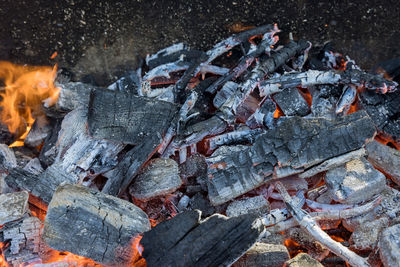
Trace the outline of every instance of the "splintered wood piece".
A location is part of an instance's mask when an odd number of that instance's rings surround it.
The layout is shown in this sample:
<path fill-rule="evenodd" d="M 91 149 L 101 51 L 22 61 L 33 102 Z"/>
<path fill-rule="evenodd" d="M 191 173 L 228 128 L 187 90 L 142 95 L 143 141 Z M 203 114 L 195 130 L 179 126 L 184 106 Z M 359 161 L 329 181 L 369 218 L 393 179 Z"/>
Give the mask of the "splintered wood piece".
<path fill-rule="evenodd" d="M 207 158 L 208 168 L 208 188 L 210 201 L 215 205 L 221 204 L 245 193 L 261 185 L 272 178 L 282 178 L 291 174 L 303 172 L 305 168 L 309 168 L 325 161 L 359 149 L 375 136 L 375 128 L 371 120 L 363 110 L 333 121 L 321 118 L 313 119 L 307 119 L 299 117 L 293 117 L 285 119 L 275 128 L 268 131 L 264 134 L 260 134 L 256 139 L 253 146 L 239 146 L 221 147 L 215 151 L 211 157 Z"/>
<path fill-rule="evenodd" d="M 88 117 L 89 133 L 96 138 L 102 138 L 128 144 L 138 145 L 150 136 L 164 136 L 172 120 L 176 114 L 178 109 L 176 105 L 168 102 L 155 100 L 144 97 L 137 96 L 126 92 L 121 92 L 97 89 L 92 91 L 90 98 Z"/>
<path fill-rule="evenodd" d="M 283 266 L 286 261 L 290 259 L 290 256 L 287 248 L 283 245 L 273 244 L 269 244 L 257 242 L 237 261 L 231 267 L 241 267 L 264 266 Z"/>
<path fill-rule="evenodd" d="M 117 156 L 124 146 L 123 144 L 107 140 L 94 138 L 88 134 L 87 125 L 87 109 L 81 108 L 77 108 L 66 115 L 62 123 L 58 139 L 56 145 L 57 152 L 58 152 L 53 165 L 53 168 L 70 175 L 76 180 L 81 180 L 89 175 L 94 176 L 105 172 L 111 169 L 117 165 Z"/>
<path fill-rule="evenodd" d="M 40 255 L 49 249 L 43 243 L 41 239 L 41 235 L 43 227 L 43 223 L 36 217 L 27 217 L 15 223 L 10 223 L 4 226 L 0 231 L 2 234 L 1 242 L 9 242 L 10 246 L 4 253 L 5 260 L 13 266 L 21 266 L 28 263 L 41 263 Z"/>
<path fill-rule="evenodd" d="M 392 137 L 395 141 L 399 141 L 400 135 L 400 119 L 398 115 L 400 112 L 400 91 L 396 91 L 392 93 L 382 94 L 378 94 L 375 92 L 370 91 L 366 91 L 359 94 L 359 102 L 361 106 L 365 109 L 373 121 L 378 130 L 379 131 L 384 133 L 388 137 Z"/>
<path fill-rule="evenodd" d="M 374 141 L 366 145 L 366 149 L 368 154 L 368 159 L 373 165 L 379 169 L 384 171 L 396 184 L 400 185 L 400 151 L 399 151 L 388 146 L 380 143 L 376 141 Z"/>
<path fill-rule="evenodd" d="M 37 117 L 24 141 L 24 145 L 32 147 L 40 146 L 45 139 L 50 133 L 52 129 L 51 125 L 50 125 L 48 120 L 45 115 L 43 115 Z"/>
<path fill-rule="evenodd" d="M 195 211 L 190 211 L 179 214 L 175 217 L 158 225 L 144 235 L 141 242 L 144 248 L 143 255 L 149 267 L 154 266 L 228 266 L 234 262 L 248 250 L 258 239 L 263 229 L 262 225 L 255 215 L 245 215 L 237 217 L 229 218 L 219 214 L 215 214 L 199 223 L 200 214 Z"/>
<path fill-rule="evenodd" d="M 0 194 L 0 225 L 16 220 L 20 218 L 24 215 L 27 210 L 29 193 L 25 191 L 13 193 L 5 194 Z"/>
<path fill-rule="evenodd" d="M 78 255 L 90 258 L 104 265 L 121 266 L 127 266 L 131 264 L 132 256 L 136 249 L 132 244 L 133 240 L 140 233 L 150 230 L 150 223 L 146 214 L 139 208 L 127 201 L 78 185 L 67 185 L 69 184 L 58 187 L 48 208 L 44 225 L 43 234 L 44 241 L 52 248 L 61 251 L 68 251 Z"/>

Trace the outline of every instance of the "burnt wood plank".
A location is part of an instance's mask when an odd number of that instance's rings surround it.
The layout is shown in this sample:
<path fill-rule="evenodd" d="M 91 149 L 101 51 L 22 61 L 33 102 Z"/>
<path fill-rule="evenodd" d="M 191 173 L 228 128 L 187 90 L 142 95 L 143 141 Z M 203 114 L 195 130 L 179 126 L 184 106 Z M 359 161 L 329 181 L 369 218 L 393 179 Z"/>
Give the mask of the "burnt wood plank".
<path fill-rule="evenodd" d="M 136 249 L 132 244 L 133 239 L 137 237 L 137 234 L 150 230 L 150 223 L 146 214 L 139 208 L 127 201 L 78 185 L 67 185 L 69 184 L 58 187 L 48 208 L 44 225 L 43 234 L 44 241 L 52 248 L 61 251 L 68 251 L 78 255 L 90 258 L 102 264 L 110 266 L 128 266 Z"/>
<path fill-rule="evenodd" d="M 281 178 L 296 173 L 302 172 L 306 169 L 327 160 L 358 149 L 375 136 L 375 127 L 365 111 L 360 111 L 332 121 L 323 118 L 309 119 L 298 117 L 285 118 L 277 127 L 257 137 L 253 147 L 244 146 L 222 147 L 216 150 L 212 156 L 207 158 L 208 168 L 208 181 L 209 199 L 216 206 L 247 192 L 261 185 L 272 178 Z"/>
<path fill-rule="evenodd" d="M 154 266 L 229 266 L 247 251 L 258 239 L 263 229 L 263 227 L 255 215 L 247 215 L 231 218 L 218 214 L 214 214 L 203 221 L 199 223 L 199 213 L 193 211 L 180 214 L 173 218 L 158 225 L 144 235 L 141 242 L 144 248 L 143 255 L 149 267 Z"/>
<path fill-rule="evenodd" d="M 137 96 L 127 92 L 122 92 L 98 89 L 91 91 L 88 116 L 89 133 L 96 138 L 102 138 L 122 142 L 126 144 L 139 144 L 146 138 L 151 135 L 163 136 L 170 124 L 178 109 L 176 105 L 168 102 L 151 99 L 144 97 Z"/>

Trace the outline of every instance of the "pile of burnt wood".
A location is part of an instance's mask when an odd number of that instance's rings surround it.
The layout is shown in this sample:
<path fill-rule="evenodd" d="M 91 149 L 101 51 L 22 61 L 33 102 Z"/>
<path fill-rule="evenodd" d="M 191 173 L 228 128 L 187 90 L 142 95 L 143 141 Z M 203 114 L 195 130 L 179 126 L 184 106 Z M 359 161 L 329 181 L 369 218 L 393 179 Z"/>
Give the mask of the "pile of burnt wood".
<path fill-rule="evenodd" d="M 329 50 L 329 45 L 313 49 L 310 42 L 300 40 L 278 45 L 277 25 L 265 25 L 234 35 L 218 43 L 207 52 L 191 49 L 183 44 L 175 44 L 147 57 L 140 68 L 127 74 L 106 89 L 58 77 L 60 96 L 55 106 L 44 108 L 44 113 L 38 116 L 22 147 L 10 149 L 7 145 L 14 136 L 4 134 L 0 148 L 1 185 L 0 206 L 0 238 L 3 256 L 10 265 L 52 266 L 85 265 L 127 266 L 132 264 L 154 266 L 280 266 L 319 266 L 338 266 L 347 262 L 353 266 L 399 266 L 400 208 L 400 152 L 396 150 L 400 129 L 400 97 L 396 82 L 386 78 L 396 76 L 396 68 L 386 68 L 386 76 L 364 72 L 351 60 Z M 74 256 L 69 253 L 89 258 L 95 262 Z"/>

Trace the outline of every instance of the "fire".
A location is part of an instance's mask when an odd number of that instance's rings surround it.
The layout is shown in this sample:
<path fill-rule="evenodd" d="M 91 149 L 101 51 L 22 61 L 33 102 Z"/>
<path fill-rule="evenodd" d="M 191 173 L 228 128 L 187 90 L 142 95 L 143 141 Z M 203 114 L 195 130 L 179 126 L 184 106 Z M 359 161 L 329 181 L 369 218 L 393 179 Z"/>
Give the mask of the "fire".
<path fill-rule="evenodd" d="M 57 66 L 51 67 L 46 66 L 40 67 L 15 65 L 9 62 L 0 61 L 0 80 L 4 82 L 4 87 L 0 92 L 0 103 L 1 111 L 0 118 L 3 123 L 7 125 L 8 129 L 11 133 L 21 133 L 21 128 L 23 128 L 22 140 L 26 136 L 30 129 L 36 116 L 42 113 L 42 102 L 49 106 L 53 105 L 57 100 L 60 88 L 55 87 L 54 82 L 56 76 Z"/>

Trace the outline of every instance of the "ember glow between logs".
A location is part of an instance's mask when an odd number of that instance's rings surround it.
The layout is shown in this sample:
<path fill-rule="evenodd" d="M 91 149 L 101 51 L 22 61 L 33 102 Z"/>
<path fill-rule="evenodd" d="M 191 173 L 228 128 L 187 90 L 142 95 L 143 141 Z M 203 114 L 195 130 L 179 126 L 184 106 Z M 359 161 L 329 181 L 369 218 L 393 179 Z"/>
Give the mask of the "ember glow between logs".
<path fill-rule="evenodd" d="M 42 105 L 44 101 L 47 106 L 53 105 L 58 98 L 59 88 L 55 87 L 54 82 L 56 76 L 57 66 L 51 67 L 46 66 L 42 67 L 16 65 L 9 62 L 0 62 L 0 80 L 4 82 L 4 87 L 0 93 L 1 120 L 8 128 L 11 133 L 19 135 L 21 140 L 25 138 L 29 131 L 34 121 L 36 116 L 42 113 Z M 9 146 L 22 146 L 24 142 L 18 141 Z"/>

